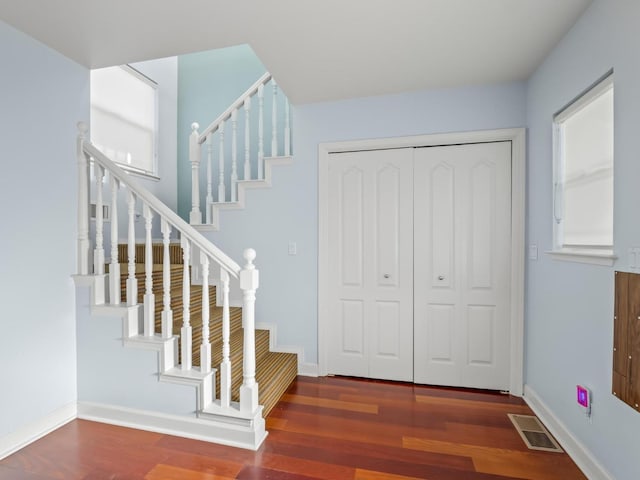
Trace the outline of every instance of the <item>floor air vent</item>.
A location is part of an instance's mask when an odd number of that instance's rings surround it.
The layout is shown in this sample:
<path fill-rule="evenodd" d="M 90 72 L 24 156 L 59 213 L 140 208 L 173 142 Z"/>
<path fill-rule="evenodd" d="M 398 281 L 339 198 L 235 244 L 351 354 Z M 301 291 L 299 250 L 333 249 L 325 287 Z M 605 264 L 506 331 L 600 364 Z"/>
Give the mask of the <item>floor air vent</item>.
<path fill-rule="evenodd" d="M 507 414 L 526 445 L 529 449 L 546 451 L 551 452 L 561 452 L 563 451 L 555 440 L 538 419 L 537 417 L 529 415 Z"/>

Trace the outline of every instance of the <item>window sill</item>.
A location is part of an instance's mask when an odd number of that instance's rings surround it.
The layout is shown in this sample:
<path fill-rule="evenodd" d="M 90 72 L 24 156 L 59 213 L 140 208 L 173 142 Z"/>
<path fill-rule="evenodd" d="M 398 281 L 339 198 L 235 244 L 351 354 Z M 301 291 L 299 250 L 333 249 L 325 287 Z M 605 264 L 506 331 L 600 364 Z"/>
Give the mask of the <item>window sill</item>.
<path fill-rule="evenodd" d="M 605 266 L 612 266 L 618 257 L 612 251 L 574 250 L 554 250 L 545 252 L 548 255 L 555 260 L 581 263 Z"/>

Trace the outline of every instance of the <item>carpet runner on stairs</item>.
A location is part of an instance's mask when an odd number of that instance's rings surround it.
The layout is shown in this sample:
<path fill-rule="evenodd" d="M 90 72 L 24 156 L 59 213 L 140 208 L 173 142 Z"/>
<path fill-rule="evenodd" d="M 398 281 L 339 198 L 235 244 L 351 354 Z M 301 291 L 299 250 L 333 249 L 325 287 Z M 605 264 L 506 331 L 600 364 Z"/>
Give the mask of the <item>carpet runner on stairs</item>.
<path fill-rule="evenodd" d="M 256 380 L 259 385 L 259 403 L 264 406 L 263 414 L 265 418 L 297 376 L 297 355 L 291 353 L 271 352 L 269 348 L 270 335 L 268 330 L 256 330 Z M 238 307 L 230 307 L 230 358 L 232 366 L 232 401 L 238 401 L 239 388 L 242 383 L 243 342 L 242 309 Z M 173 312 L 173 333 L 178 336 L 183 320 L 183 291 L 182 287 L 183 271 L 182 251 L 179 244 L 171 244 L 170 248 L 171 276 L 171 308 Z M 216 307 L 216 287 L 212 285 L 209 289 L 210 318 L 209 323 L 210 334 L 209 339 L 212 346 L 212 367 L 217 369 L 222 359 L 222 307 Z M 200 345 L 202 341 L 202 286 L 191 284 L 190 295 L 190 323 L 192 328 L 193 354 L 193 365 L 200 366 Z M 155 325 L 156 334 L 161 332 L 161 314 L 163 303 L 163 244 L 153 244 L 153 292 L 156 298 Z M 145 245 L 136 245 L 136 277 L 138 281 L 138 303 L 143 303 L 146 276 L 144 267 Z M 126 302 L 127 264 L 121 264 L 121 301 Z M 127 259 L 127 245 L 119 245 L 119 259 Z M 218 371 L 216 377 L 216 398 L 219 398 L 220 380 Z"/>

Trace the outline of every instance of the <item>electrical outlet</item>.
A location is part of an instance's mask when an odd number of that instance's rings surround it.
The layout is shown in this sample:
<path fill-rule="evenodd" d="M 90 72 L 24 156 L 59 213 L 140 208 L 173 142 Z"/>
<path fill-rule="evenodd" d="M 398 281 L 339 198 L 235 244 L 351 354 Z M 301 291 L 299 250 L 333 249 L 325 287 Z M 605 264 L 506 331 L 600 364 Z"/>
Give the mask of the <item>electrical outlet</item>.
<path fill-rule="evenodd" d="M 290 241 L 288 244 L 288 254 L 291 255 L 297 255 L 297 246 L 296 242 Z"/>

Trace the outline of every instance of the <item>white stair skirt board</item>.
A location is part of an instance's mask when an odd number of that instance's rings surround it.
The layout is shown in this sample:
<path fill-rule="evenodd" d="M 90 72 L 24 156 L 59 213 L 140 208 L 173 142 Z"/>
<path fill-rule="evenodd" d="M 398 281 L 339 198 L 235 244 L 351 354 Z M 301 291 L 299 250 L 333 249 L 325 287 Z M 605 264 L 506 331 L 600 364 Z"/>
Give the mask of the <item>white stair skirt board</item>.
<path fill-rule="evenodd" d="M 69 422 L 73 420 L 77 417 L 77 404 L 73 402 L 62 407 L 54 411 L 42 418 L 28 424 L 10 433 L 4 437 L 0 438 L 0 460 L 12 454 Z"/>
<path fill-rule="evenodd" d="M 224 410 L 216 410 L 213 400 L 216 368 L 206 373 L 201 373 L 197 367 L 184 372 L 177 364 L 178 352 L 177 336 L 165 339 L 156 334 L 148 338 L 140 334 L 141 326 L 140 321 L 141 303 L 136 306 L 91 304 L 91 315 L 120 320 L 122 324 L 122 341 L 124 347 L 131 347 L 156 352 L 158 359 L 158 381 L 196 388 L 196 403 L 195 410 L 201 418 L 194 418 L 89 402 L 78 403 L 78 418 L 174 435 L 255 450 L 260 446 L 267 434 L 261 406 L 251 416 L 243 415 Z M 103 284 L 98 276 L 89 275 L 83 276 L 75 275 L 74 279 L 78 287 L 91 287 L 91 301 L 95 298 L 93 290 L 97 288 L 101 289 Z"/>
<path fill-rule="evenodd" d="M 220 210 L 235 210 L 245 208 L 245 194 L 247 189 L 264 188 L 271 187 L 272 173 L 272 167 L 279 165 L 290 165 L 293 160 L 293 156 L 279 156 L 275 157 L 264 157 L 264 179 L 258 180 L 239 180 L 237 183 L 237 201 L 233 202 L 214 202 L 212 205 L 211 214 L 212 218 L 206 220 L 207 223 L 200 225 L 193 225 L 198 231 L 216 231 L 220 229 L 220 225 L 219 214 Z"/>
<path fill-rule="evenodd" d="M 159 433 L 172 435 L 252 450 L 257 450 L 263 442 L 267 435 L 264 421 L 261 416 L 250 426 L 237 425 L 230 421 L 192 418 L 102 404 L 86 402 L 78 402 L 78 418 L 93 421 Z"/>
<path fill-rule="evenodd" d="M 614 480 L 614 477 L 598 462 L 590 451 L 577 439 L 573 435 L 562 422 L 549 408 L 537 394 L 529 385 L 524 385 L 524 400 L 555 438 L 565 451 L 582 471 L 590 480 Z"/>

